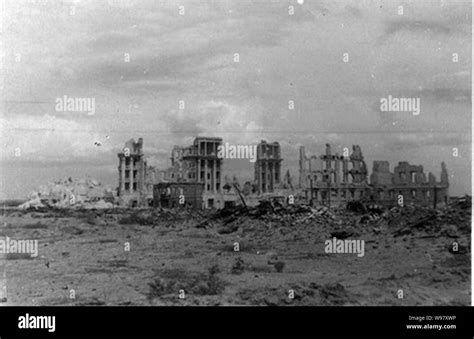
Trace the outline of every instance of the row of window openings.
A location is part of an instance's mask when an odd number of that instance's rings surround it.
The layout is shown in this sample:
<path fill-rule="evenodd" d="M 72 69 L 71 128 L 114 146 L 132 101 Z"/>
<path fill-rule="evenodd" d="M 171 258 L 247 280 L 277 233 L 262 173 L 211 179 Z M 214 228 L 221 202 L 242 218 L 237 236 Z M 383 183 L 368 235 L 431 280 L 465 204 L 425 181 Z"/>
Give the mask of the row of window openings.
<path fill-rule="evenodd" d="M 277 148 L 261 146 L 258 151 L 261 154 L 259 155 L 265 156 L 265 155 L 269 157 L 278 157 L 280 156 L 280 152 L 279 148 Z"/>
<path fill-rule="evenodd" d="M 167 195 L 176 194 L 182 195 L 184 194 L 184 190 L 183 188 L 169 187 L 168 188 L 162 189 L 161 194 L 169 194 Z"/>
<path fill-rule="evenodd" d="M 177 194 L 182 195 L 183 193 L 183 188 L 167 188 L 166 191 L 167 194 Z M 207 188 L 207 191 L 210 191 L 212 188 L 210 184 L 208 184 L 206 188 Z M 216 190 L 219 190 L 220 188 L 220 184 L 218 183 L 216 183 Z M 165 193 L 164 191 L 161 193 Z"/>
<path fill-rule="evenodd" d="M 199 154 L 197 149 L 189 148 L 182 151 L 175 151 L 171 156 L 175 159 L 179 159 L 183 157 L 181 156 L 192 155 L 215 156 L 217 155 L 217 146 L 215 150 L 211 147 L 206 150 L 205 148 L 201 146 Z"/>
<path fill-rule="evenodd" d="M 194 163 L 190 163 L 187 167 L 190 171 L 191 173 L 196 170 L 196 164 Z M 213 164 L 212 161 L 208 163 L 209 172 L 212 172 L 213 168 Z M 220 169 L 220 162 L 216 162 L 216 172 L 219 173 Z M 201 160 L 201 169 L 205 169 L 206 168 L 205 164 L 205 160 Z M 203 171 L 204 170 L 200 171 L 203 172 Z"/>
<path fill-rule="evenodd" d="M 200 160 L 200 163 L 201 169 L 208 167 L 211 172 L 214 166 L 214 160 L 208 160 L 208 164 L 206 167 L 205 161 L 207 160 Z M 186 165 L 187 168 L 191 170 L 195 170 L 198 164 L 194 162 L 187 162 Z M 221 166 L 219 161 L 215 161 L 215 166 L 217 171 L 219 171 Z"/>
<path fill-rule="evenodd" d="M 425 190 L 427 191 L 421 191 L 423 196 L 427 198 L 428 198 L 432 195 L 431 194 L 430 190 Z M 410 193 L 412 198 L 416 198 L 417 196 L 417 190 L 411 190 Z M 394 191 L 390 191 L 390 197 L 393 198 L 394 196 Z M 398 195 L 405 196 L 403 193 L 404 192 L 399 191 Z"/>
<path fill-rule="evenodd" d="M 188 179 L 195 179 L 196 177 L 196 173 L 194 172 L 189 172 L 188 175 Z M 181 177 L 178 174 L 174 173 L 172 173 L 171 178 L 173 179 Z M 201 173 L 200 179 L 203 180 L 204 180 L 204 176 L 205 172 L 203 171 L 201 171 L 200 175 Z M 211 174 L 209 171 L 207 174 L 207 179 L 210 180 L 211 180 Z M 216 177 L 219 178 L 220 176 L 220 172 L 216 172 Z"/>
<path fill-rule="evenodd" d="M 310 167 L 308 169 L 314 170 L 320 168 L 321 164 L 322 163 L 322 169 L 324 170 L 335 169 L 336 164 L 335 166 L 336 161 L 342 161 L 340 160 L 333 160 L 329 161 L 329 167 L 328 165 L 328 161 L 324 160 L 309 159 L 309 163 Z M 361 164 L 359 167 L 355 166 L 355 162 L 360 162 L 362 165 L 362 161 L 358 160 L 352 160 L 347 162 L 347 170 L 351 170 L 354 169 L 354 170 L 363 168 Z M 343 169 L 343 165 L 339 166 L 339 167 L 342 172 Z M 317 163 L 316 161 L 320 161 L 321 163 Z"/>
<path fill-rule="evenodd" d="M 355 191 L 343 191 L 342 194 L 342 198 L 347 200 L 349 193 L 351 198 L 355 198 Z M 321 191 L 321 197 L 323 200 L 327 199 L 327 195 L 328 195 L 326 191 Z M 337 193 L 335 191 L 331 191 L 331 197 L 337 197 Z M 313 193 L 313 197 L 317 197 L 317 193 Z"/>
<path fill-rule="evenodd" d="M 203 142 L 201 143 L 200 144 L 200 155 L 216 155 L 218 144 L 209 143 L 205 143 Z"/>
<path fill-rule="evenodd" d="M 404 172 L 400 172 L 399 174 L 399 178 L 403 181 L 407 180 L 406 179 L 406 173 Z M 415 183 L 416 177 L 416 172 L 410 172 L 411 178 L 411 182 L 414 183 Z"/>
<path fill-rule="evenodd" d="M 214 161 L 208 161 L 208 165 L 206 167 L 205 160 L 201 160 L 200 163 L 201 161 L 200 165 L 201 169 L 209 168 L 209 171 L 212 171 L 214 167 Z M 219 161 L 216 161 L 215 164 L 216 171 L 219 171 L 221 166 Z M 191 165 L 190 168 L 194 169 L 196 168 L 196 164 L 195 163 Z"/>
<path fill-rule="evenodd" d="M 411 182 L 414 183 L 416 182 L 416 176 L 417 172 L 410 172 L 410 174 Z M 399 174 L 399 178 L 403 181 L 407 180 L 406 179 L 406 173 L 404 172 L 400 172 Z M 333 180 L 335 180 L 335 177 L 336 173 L 333 173 L 332 175 Z M 315 174 L 315 180 L 317 180 L 317 176 Z M 351 176 L 350 172 L 349 174 L 349 178 Z M 327 169 L 325 168 L 324 168 L 322 169 Z M 326 167 L 325 165 L 324 167 Z"/>
<path fill-rule="evenodd" d="M 131 171 L 127 170 L 125 172 L 125 179 L 129 179 L 130 177 L 130 172 Z M 137 175 L 138 171 L 136 170 L 134 170 L 133 173 L 133 179 L 136 179 L 137 177 Z"/>
<path fill-rule="evenodd" d="M 278 172 L 276 172 L 275 175 L 275 181 L 279 181 L 280 176 Z M 267 178 L 268 181 L 270 181 L 272 177 L 272 173 L 268 173 Z M 265 172 L 262 172 L 261 179 L 261 180 L 265 180 Z"/>
<path fill-rule="evenodd" d="M 424 197 L 429 198 L 431 195 L 431 191 L 429 190 L 423 190 L 425 191 L 421 191 L 421 196 L 422 197 Z M 410 194 L 412 198 L 417 198 L 417 196 L 420 196 L 420 195 L 417 194 L 417 190 L 410 190 Z M 396 192 L 392 190 L 388 192 L 388 194 L 391 199 L 396 198 L 395 193 Z M 385 192 L 381 191 L 379 193 L 379 198 L 381 199 L 385 198 L 386 195 Z M 406 195 L 401 191 L 399 191 L 397 197 L 400 196 L 401 196 L 405 197 Z"/>
<path fill-rule="evenodd" d="M 343 198 L 347 198 L 347 193 L 350 193 L 350 197 L 353 198 L 355 197 L 355 191 L 344 191 L 343 190 L 342 195 Z M 422 193 L 426 198 L 428 198 L 432 195 L 431 194 L 429 190 L 427 190 Z M 416 198 L 417 196 L 417 191 L 415 190 L 411 190 L 410 193 L 412 198 Z M 389 191 L 389 194 L 390 198 L 395 198 L 395 191 Z M 323 199 L 327 196 L 327 192 L 325 191 L 321 191 L 321 196 L 322 194 Z M 384 192 L 379 192 L 379 198 L 382 199 L 384 198 Z M 333 190 L 331 191 L 332 195 L 332 196 L 336 196 L 338 194 Z M 398 195 L 404 196 L 403 192 L 399 191 Z"/>
<path fill-rule="evenodd" d="M 338 173 L 332 173 L 330 177 L 328 174 L 322 175 L 324 174 L 314 174 L 312 180 L 315 182 L 321 181 L 325 180 L 328 181 L 331 176 L 331 182 L 334 183 L 336 182 L 336 174 Z M 352 183 L 354 179 L 354 175 L 350 173 L 348 173 L 347 180 L 348 183 Z M 311 181 L 311 176 L 309 176 L 308 177 Z"/>
<path fill-rule="evenodd" d="M 404 172 L 400 172 L 399 174 L 399 178 L 403 181 L 407 180 L 406 179 L 406 173 Z M 416 172 L 411 172 L 411 182 L 414 183 L 416 182 Z M 348 173 L 348 181 L 351 182 L 353 181 L 353 175 L 350 173 Z M 322 175 L 314 175 L 313 181 L 317 181 L 319 180 L 318 177 L 323 177 Z M 331 178 L 334 183 L 336 180 L 336 173 L 332 173 Z M 326 179 L 330 178 L 326 175 L 324 177 Z"/>
<path fill-rule="evenodd" d="M 127 157 L 125 159 L 125 166 L 129 166 L 130 164 L 130 162 L 131 158 Z M 137 163 L 137 159 L 133 159 L 133 166 L 135 167 Z"/>
<path fill-rule="evenodd" d="M 212 187 L 211 188 L 211 184 L 207 184 L 207 191 L 211 191 Z M 220 184 L 218 183 L 216 183 L 216 190 L 219 190 L 220 188 Z"/>
<path fill-rule="evenodd" d="M 124 186 L 125 190 L 128 191 L 130 190 L 130 183 L 125 183 Z M 133 187 L 132 185 L 133 191 L 137 191 L 137 183 L 133 183 Z"/>

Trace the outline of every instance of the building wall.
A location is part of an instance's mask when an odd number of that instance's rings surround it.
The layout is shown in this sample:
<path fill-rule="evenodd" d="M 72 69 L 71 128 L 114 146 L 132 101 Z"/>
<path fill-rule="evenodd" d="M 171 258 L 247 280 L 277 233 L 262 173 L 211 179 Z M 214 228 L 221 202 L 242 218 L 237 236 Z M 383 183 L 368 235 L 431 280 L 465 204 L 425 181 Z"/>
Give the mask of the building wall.
<path fill-rule="evenodd" d="M 255 163 L 254 174 L 254 179 L 256 183 L 259 194 L 274 192 L 275 188 L 281 181 L 281 161 L 282 163 L 280 146 L 278 142 L 268 143 L 263 139 L 257 146 L 257 159 Z"/>
<path fill-rule="evenodd" d="M 402 200 L 404 204 L 412 204 L 430 206 L 435 206 L 439 203 L 447 202 L 449 195 L 448 191 L 449 185 L 447 172 L 445 164 L 442 162 L 441 178 L 440 182 L 436 182 L 436 177 L 431 173 L 428 173 L 428 180 L 422 166 L 411 165 L 407 162 L 399 162 L 392 174 L 389 170 L 389 166 L 388 162 L 374 161 L 373 172 L 371 176 L 371 188 L 372 186 L 371 200 L 387 205 L 398 205 Z M 388 181 L 389 175 L 392 180 Z"/>
<path fill-rule="evenodd" d="M 181 207 L 189 207 L 197 209 L 202 208 L 202 204 L 203 202 L 202 197 L 204 189 L 203 185 L 199 183 L 159 183 L 154 185 L 153 196 L 154 207 L 172 208 Z M 182 205 L 180 202 L 181 197 L 184 197 L 184 202 Z"/>
<path fill-rule="evenodd" d="M 202 200 L 204 208 L 213 207 L 219 208 L 224 205 L 224 200 L 222 196 L 223 160 L 217 156 L 218 152 L 218 148 L 222 143 L 222 138 L 206 137 L 196 137 L 192 145 L 186 147 L 174 146 L 171 155 L 171 166 L 163 172 L 163 182 L 171 182 L 198 183 L 203 185 L 203 191 Z"/>
<path fill-rule="evenodd" d="M 204 191 L 207 193 L 220 193 L 222 190 L 222 172 L 223 160 L 217 156 L 219 146 L 222 145 L 222 139 L 220 138 L 197 137 L 194 141 L 193 146 L 193 155 L 187 157 L 194 160 L 195 176 L 195 180 L 200 183 L 204 183 Z"/>
<path fill-rule="evenodd" d="M 399 196 L 403 196 L 404 203 L 413 203 L 425 205 L 433 205 L 447 200 L 449 196 L 449 184 L 446 166 L 442 162 L 440 181 L 431 173 L 425 174 L 422 166 L 411 165 L 407 162 L 399 162 L 392 173 L 388 161 L 374 161 L 369 185 L 367 167 L 360 147 L 356 144 L 352 148 L 352 153 L 347 157 L 332 153 L 331 146 L 327 143 L 324 154 L 307 156 L 304 147 L 300 147 L 299 176 L 299 188 L 303 197 L 313 203 L 334 206 L 353 200 L 368 200 L 388 204 L 397 204 Z M 222 144 L 222 138 L 196 137 L 192 145 L 185 147 L 175 146 L 171 153 L 171 167 L 164 171 L 159 171 L 147 165 L 143 152 L 143 139 L 139 138 L 137 143 L 132 139 L 126 142 L 123 151 L 118 153 L 119 163 L 118 170 L 119 178 L 118 197 L 125 206 L 147 206 L 153 199 L 156 206 L 166 201 L 171 204 L 178 204 L 180 194 L 176 194 L 175 188 L 181 189 L 186 201 L 196 208 L 222 208 L 227 201 L 236 201 L 235 195 L 226 197 L 222 190 L 223 159 L 217 157 L 218 146 Z M 268 143 L 262 140 L 257 147 L 257 159 L 254 170 L 257 194 L 273 193 L 277 185 L 281 183 L 281 150 L 278 142 Z M 156 183 L 160 181 L 175 192 L 162 198 L 157 202 Z"/>
<path fill-rule="evenodd" d="M 431 173 L 426 176 L 421 165 L 411 165 L 407 162 L 399 162 L 392 173 L 388 161 L 374 161 L 369 185 L 367 168 L 361 149 L 358 145 L 353 145 L 352 152 L 348 158 L 342 157 L 337 154 L 332 154 L 330 145 L 326 144 L 326 152 L 320 156 L 306 156 L 304 147 L 300 147 L 300 186 L 307 200 L 324 205 L 337 205 L 353 200 L 371 201 L 389 205 L 397 205 L 403 196 L 403 204 L 432 205 L 447 201 L 449 196 L 448 189 L 449 185 L 446 167 L 442 162 L 441 181 L 437 182 L 435 176 Z"/>
<path fill-rule="evenodd" d="M 373 164 L 373 168 L 372 173 L 370 177 L 370 183 L 373 185 L 392 185 L 393 183 L 393 174 L 390 172 L 389 163 L 388 161 L 374 161 Z"/>
<path fill-rule="evenodd" d="M 370 193 L 367 176 L 367 169 L 361 149 L 358 145 L 354 145 L 351 153 L 349 157 L 345 157 L 341 156 L 337 153 L 333 155 L 330 144 L 326 144 L 325 153 L 319 156 L 313 155 L 307 156 L 303 145 L 300 149 L 299 173 L 300 171 L 299 185 L 306 199 L 314 203 L 333 206 L 353 200 L 358 200 L 365 199 Z"/>
<path fill-rule="evenodd" d="M 146 205 L 146 188 L 145 184 L 146 168 L 147 167 L 143 152 L 143 139 L 139 138 L 137 143 L 132 139 L 126 142 L 122 151 L 123 152 L 118 153 L 119 163 L 118 169 L 119 181 L 119 185 L 117 191 L 118 196 L 124 205 L 137 206 L 135 207 Z"/>

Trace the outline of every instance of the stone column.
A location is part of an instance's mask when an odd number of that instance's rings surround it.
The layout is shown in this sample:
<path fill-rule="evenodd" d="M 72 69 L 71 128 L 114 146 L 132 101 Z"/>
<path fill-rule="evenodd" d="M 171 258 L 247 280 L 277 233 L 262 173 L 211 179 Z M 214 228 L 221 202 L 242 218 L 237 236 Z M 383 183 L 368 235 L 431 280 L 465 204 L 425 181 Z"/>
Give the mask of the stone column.
<path fill-rule="evenodd" d="M 268 192 L 268 186 L 269 188 L 268 181 L 268 162 L 265 160 L 263 164 L 264 168 L 264 174 L 265 172 L 264 179 L 264 193 Z"/>
<path fill-rule="evenodd" d="M 339 177 L 340 171 L 340 161 L 336 156 L 335 163 L 335 184 L 338 185 L 339 185 L 340 181 L 340 175 Z"/>
<path fill-rule="evenodd" d="M 216 193 L 217 187 L 216 183 L 217 179 L 217 173 L 216 166 L 217 168 L 216 161 L 217 160 L 213 160 L 212 163 L 212 188 L 214 193 Z"/>
<path fill-rule="evenodd" d="M 268 175 L 267 177 L 269 181 L 268 184 L 268 191 L 271 192 L 273 187 L 273 177 L 274 173 L 273 162 L 269 160 L 267 164 L 268 168 Z"/>
<path fill-rule="evenodd" d="M 138 162 L 137 181 L 137 190 L 141 193 L 143 193 L 144 183 L 143 166 L 143 162 L 140 155 Z"/>
<path fill-rule="evenodd" d="M 201 179 L 200 175 L 201 171 L 201 160 L 198 156 L 197 161 L 197 175 L 196 179 L 197 178 L 196 182 L 201 182 Z"/>
<path fill-rule="evenodd" d="M 121 196 L 124 192 L 125 182 L 125 164 L 124 157 L 122 156 L 120 157 L 119 158 L 119 166 L 120 184 L 120 194 Z"/>
<path fill-rule="evenodd" d="M 343 182 L 346 183 L 348 182 L 348 161 L 347 159 L 343 159 Z"/>
<path fill-rule="evenodd" d="M 208 177 L 208 161 L 206 158 L 204 166 L 204 190 L 207 191 Z"/>
<path fill-rule="evenodd" d="M 134 163 L 133 165 L 134 159 L 132 155 L 129 159 L 130 159 L 130 187 L 130 192 L 133 192 L 133 186 L 134 180 L 133 176 L 134 168 Z"/>
<path fill-rule="evenodd" d="M 219 187 L 218 191 L 221 192 L 222 192 L 223 180 L 224 165 L 224 161 L 223 160 L 219 160 L 218 162 L 219 166 L 219 183 Z"/>

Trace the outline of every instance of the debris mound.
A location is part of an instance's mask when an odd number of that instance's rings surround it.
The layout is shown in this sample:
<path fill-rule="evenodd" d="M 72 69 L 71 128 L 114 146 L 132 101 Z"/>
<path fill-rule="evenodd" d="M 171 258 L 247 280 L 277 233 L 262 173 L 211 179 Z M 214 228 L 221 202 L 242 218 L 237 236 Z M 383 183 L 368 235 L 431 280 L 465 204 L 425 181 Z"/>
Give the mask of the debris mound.
<path fill-rule="evenodd" d="M 29 197 L 30 199 L 24 203 L 18 206 L 20 209 L 57 208 L 103 209 L 113 208 L 114 195 L 112 190 L 93 179 L 87 178 L 74 181 L 71 177 L 67 179 L 49 183 L 40 187 L 37 191 L 32 192 Z"/>

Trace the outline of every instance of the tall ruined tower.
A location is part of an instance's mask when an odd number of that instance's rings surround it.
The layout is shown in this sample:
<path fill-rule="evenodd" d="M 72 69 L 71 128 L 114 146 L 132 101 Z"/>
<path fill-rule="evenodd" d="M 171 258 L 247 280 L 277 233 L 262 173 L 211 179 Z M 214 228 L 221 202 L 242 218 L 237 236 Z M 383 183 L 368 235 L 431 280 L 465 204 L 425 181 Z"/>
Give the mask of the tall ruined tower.
<path fill-rule="evenodd" d="M 117 194 L 122 200 L 124 204 L 132 206 L 140 206 L 144 204 L 145 187 L 146 165 L 143 150 L 143 139 L 139 138 L 137 143 L 133 138 L 126 142 L 121 152 L 117 154 L 119 161 L 118 171 L 119 173 L 119 185 Z"/>
<path fill-rule="evenodd" d="M 257 159 L 255 163 L 254 178 L 258 188 L 257 190 L 259 194 L 266 193 L 270 193 L 274 191 L 276 185 L 281 182 L 281 161 L 282 163 L 280 145 L 278 142 L 268 143 L 263 139 L 257 146 Z"/>
<path fill-rule="evenodd" d="M 353 151 L 350 156 L 350 160 L 352 163 L 352 169 L 348 171 L 352 174 L 353 183 L 368 183 L 368 173 L 366 164 L 363 156 L 362 151 L 359 145 L 353 145 Z"/>

